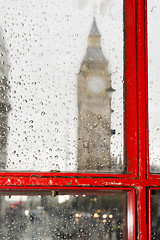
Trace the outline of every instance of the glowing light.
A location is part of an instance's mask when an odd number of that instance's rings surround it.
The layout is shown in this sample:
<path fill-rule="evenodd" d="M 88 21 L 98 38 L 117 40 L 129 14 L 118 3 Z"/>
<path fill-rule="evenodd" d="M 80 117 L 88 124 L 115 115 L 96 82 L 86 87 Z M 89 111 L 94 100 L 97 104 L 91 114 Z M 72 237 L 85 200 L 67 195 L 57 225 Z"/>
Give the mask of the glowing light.
<path fill-rule="evenodd" d="M 93 217 L 96 218 L 100 217 L 100 215 L 96 213 L 94 213 Z"/>
<path fill-rule="evenodd" d="M 75 215 L 76 219 L 77 218 L 81 217 L 81 214 L 77 213 Z"/>
<path fill-rule="evenodd" d="M 109 218 L 113 218 L 113 215 L 111 214 L 110 213 Z"/>
<path fill-rule="evenodd" d="M 107 220 L 105 219 L 103 219 L 103 223 L 106 223 Z"/>
<path fill-rule="evenodd" d="M 100 213 L 101 211 L 102 210 L 98 209 L 97 212 Z"/>
<path fill-rule="evenodd" d="M 107 214 L 103 214 L 103 218 L 107 218 Z"/>

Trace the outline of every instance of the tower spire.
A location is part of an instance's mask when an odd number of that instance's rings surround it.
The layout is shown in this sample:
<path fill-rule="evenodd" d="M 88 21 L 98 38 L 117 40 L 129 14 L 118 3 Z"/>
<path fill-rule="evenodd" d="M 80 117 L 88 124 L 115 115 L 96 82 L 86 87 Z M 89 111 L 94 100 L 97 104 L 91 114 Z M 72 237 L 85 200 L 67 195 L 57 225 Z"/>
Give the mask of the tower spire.
<path fill-rule="evenodd" d="M 90 33 L 88 37 L 88 46 L 91 47 L 101 47 L 101 35 L 99 31 L 97 26 L 95 17 L 94 16 L 93 21 Z"/>
<path fill-rule="evenodd" d="M 100 34 L 97 26 L 95 17 L 94 16 L 92 26 L 89 36 L 100 36 L 98 37 L 102 36 Z"/>
<path fill-rule="evenodd" d="M 101 63 L 108 64 L 108 62 L 104 56 L 101 47 L 101 35 L 99 31 L 97 26 L 95 16 L 93 19 L 92 25 L 88 38 L 88 44 L 85 56 L 83 60 L 83 63 L 90 62 L 96 62 Z M 83 64 L 80 66 L 83 67 Z"/>

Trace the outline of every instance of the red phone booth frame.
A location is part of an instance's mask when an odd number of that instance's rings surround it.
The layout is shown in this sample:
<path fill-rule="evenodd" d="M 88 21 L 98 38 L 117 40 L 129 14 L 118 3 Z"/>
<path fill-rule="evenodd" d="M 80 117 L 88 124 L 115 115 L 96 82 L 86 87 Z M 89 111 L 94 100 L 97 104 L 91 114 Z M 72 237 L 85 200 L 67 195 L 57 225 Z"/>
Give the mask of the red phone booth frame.
<path fill-rule="evenodd" d="M 151 239 L 151 216 L 150 212 L 151 201 L 150 203 L 151 193 L 149 189 L 160 186 L 160 175 L 154 175 L 149 173 L 148 142 L 148 89 L 147 80 L 148 76 L 147 65 L 147 0 L 124 0 L 124 72 L 124 107 L 125 111 L 124 118 L 124 153 L 127 168 L 126 169 L 125 174 L 113 174 L 61 173 L 23 172 L 4 172 L 0 173 L 0 189 L 3 194 L 25 194 L 30 193 L 34 194 L 45 191 L 50 192 L 52 190 L 61 191 L 65 193 L 69 191 L 73 194 L 78 191 L 84 191 L 93 190 L 98 191 L 99 189 L 108 190 L 126 190 L 128 202 L 127 204 L 128 224 L 128 240 L 144 240 Z"/>

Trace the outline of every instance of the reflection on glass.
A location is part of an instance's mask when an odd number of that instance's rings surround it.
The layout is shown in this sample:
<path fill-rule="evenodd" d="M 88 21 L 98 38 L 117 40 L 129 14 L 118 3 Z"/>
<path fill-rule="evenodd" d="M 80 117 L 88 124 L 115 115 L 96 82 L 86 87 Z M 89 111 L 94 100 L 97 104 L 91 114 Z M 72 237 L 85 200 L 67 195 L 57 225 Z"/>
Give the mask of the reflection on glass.
<path fill-rule="evenodd" d="M 77 0 L 61 1 L 53 0 L 44 2 L 40 0 L 35 3 L 28 1 L 23 2 L 19 0 L 12 3 L 8 0 L 3 0 L 0 9 L 1 20 L 0 67 L 1 84 L 0 113 L 1 126 L 0 131 L 1 140 L 0 144 L 1 156 L 0 168 L 8 170 L 29 170 L 48 171 L 52 170 L 89 172 L 123 172 L 123 158 L 122 154 L 123 132 L 123 103 L 122 99 L 123 91 L 123 0 L 116 1 L 92 0 L 81 1 Z"/>
<path fill-rule="evenodd" d="M 152 191 L 151 200 L 151 206 L 152 222 L 152 240 L 159 240 L 160 238 L 160 191 Z"/>
<path fill-rule="evenodd" d="M 159 117 L 160 101 L 160 90 L 159 86 L 160 78 L 160 70 L 159 66 L 160 58 L 160 31 L 159 27 L 160 21 L 160 1 L 156 0 L 152 1 L 149 0 L 147 1 L 148 5 L 148 49 L 149 47 L 148 55 L 148 59 L 149 81 L 149 134 L 150 148 L 149 146 L 150 154 L 150 171 L 153 172 L 159 172 L 160 174 L 160 121 Z"/>
<path fill-rule="evenodd" d="M 74 196 L 68 195 L 62 195 L 54 197 L 41 196 L 37 197 L 29 196 L 17 196 L 9 198 L 7 197 L 1 197 L 1 209 L 0 218 L 1 222 L 0 227 L 0 238 L 10 240 L 29 240 L 33 239 L 38 240 L 42 239 L 46 240 L 61 239 L 75 239 L 114 240 L 120 240 L 124 239 L 126 230 L 124 224 L 125 212 L 124 205 L 126 201 L 126 196 L 124 192 L 123 194 L 102 196 L 92 195 L 78 195 Z"/>

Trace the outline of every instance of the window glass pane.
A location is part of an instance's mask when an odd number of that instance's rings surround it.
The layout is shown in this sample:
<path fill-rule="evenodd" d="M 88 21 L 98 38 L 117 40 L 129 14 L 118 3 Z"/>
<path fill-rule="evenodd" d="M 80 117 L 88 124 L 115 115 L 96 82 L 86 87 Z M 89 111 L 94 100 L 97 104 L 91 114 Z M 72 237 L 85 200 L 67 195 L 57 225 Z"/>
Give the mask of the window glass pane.
<path fill-rule="evenodd" d="M 26 240 L 34 239 L 38 240 L 42 239 L 46 240 L 59 239 L 89 239 L 120 240 L 127 239 L 125 226 L 126 216 L 126 194 L 119 193 L 115 194 L 109 193 L 108 194 L 99 196 L 97 195 L 60 195 L 55 197 L 43 196 L 23 196 L 1 197 L 1 209 L 0 218 L 1 222 L 0 227 L 0 233 L 1 239 L 17 239 Z"/>
<path fill-rule="evenodd" d="M 159 240 L 160 238 L 160 191 L 152 191 L 151 200 L 151 205 L 152 221 L 152 239 L 155 240 Z"/>
<path fill-rule="evenodd" d="M 159 66 L 160 58 L 160 30 L 158 26 L 159 26 L 160 22 L 160 1 L 156 0 L 151 0 L 153 1 L 148 0 L 148 49 L 149 47 L 148 55 L 148 59 L 149 81 L 149 134 L 150 148 L 149 146 L 150 154 L 150 168 L 151 172 L 160 172 L 160 120 L 158 114 L 160 107 L 160 93 L 159 82 L 160 70 Z"/>
<path fill-rule="evenodd" d="M 123 172 L 123 151 L 123 99 L 123 0 L 102 1 L 60 0 L 45 1 L 41 0 L 33 1 L 29 0 L 25 1 L 17 0 L 18 1 L 3 0 L 0 7 L 1 22 L 0 63 L 1 90 L 0 101 L 0 130 L 1 138 L 0 145 L 1 149 L 0 160 L 1 170 L 43 171 L 58 170 L 62 171 L 99 172 Z"/>

